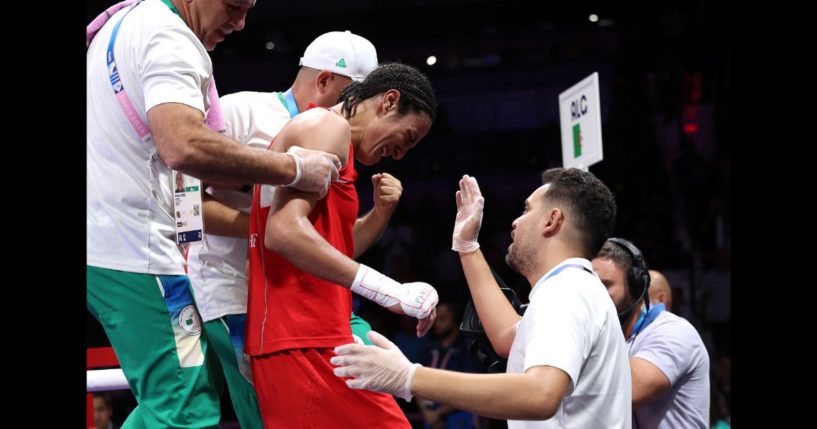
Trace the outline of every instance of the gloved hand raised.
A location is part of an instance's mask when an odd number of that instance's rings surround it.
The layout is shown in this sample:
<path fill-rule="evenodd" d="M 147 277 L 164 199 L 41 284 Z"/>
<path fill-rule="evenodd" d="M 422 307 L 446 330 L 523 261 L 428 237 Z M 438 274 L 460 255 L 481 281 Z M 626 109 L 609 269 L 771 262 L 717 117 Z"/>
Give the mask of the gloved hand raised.
<path fill-rule="evenodd" d="M 484 203 L 484 199 L 475 178 L 464 175 L 459 184 L 461 189 L 456 192 L 457 215 L 456 216 L 452 240 L 452 250 L 459 252 L 472 252 L 476 250 L 480 247 L 477 241 L 482 219 Z"/>

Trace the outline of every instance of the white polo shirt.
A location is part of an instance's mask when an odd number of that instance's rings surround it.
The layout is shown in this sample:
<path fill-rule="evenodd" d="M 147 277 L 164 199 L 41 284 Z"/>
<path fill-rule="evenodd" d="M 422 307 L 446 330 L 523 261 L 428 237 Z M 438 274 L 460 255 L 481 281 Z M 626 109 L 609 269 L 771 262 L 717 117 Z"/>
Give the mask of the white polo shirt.
<path fill-rule="evenodd" d="M 530 303 L 518 326 L 510 352 L 507 373 L 523 373 L 533 366 L 548 365 L 561 369 L 569 375 L 571 382 L 564 399 L 553 418 L 543 421 L 508 421 L 509 429 L 582 428 L 631 428 L 632 385 L 627 350 L 615 308 L 605 287 L 593 272 L 591 262 L 582 258 L 569 258 L 553 268 L 535 284 L 529 296 Z"/>

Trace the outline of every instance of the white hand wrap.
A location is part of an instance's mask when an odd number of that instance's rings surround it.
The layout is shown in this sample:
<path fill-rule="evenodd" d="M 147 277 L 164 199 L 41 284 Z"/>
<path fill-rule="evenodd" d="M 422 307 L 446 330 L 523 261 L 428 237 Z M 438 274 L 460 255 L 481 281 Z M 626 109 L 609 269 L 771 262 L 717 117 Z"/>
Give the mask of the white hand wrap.
<path fill-rule="evenodd" d="M 420 319 L 428 317 L 436 306 L 439 298 L 437 292 L 431 285 L 421 282 L 416 282 L 401 284 L 371 268 L 361 263 L 351 286 L 351 291 L 371 300 L 384 307 L 390 307 L 399 303 L 403 312 L 407 315 Z"/>

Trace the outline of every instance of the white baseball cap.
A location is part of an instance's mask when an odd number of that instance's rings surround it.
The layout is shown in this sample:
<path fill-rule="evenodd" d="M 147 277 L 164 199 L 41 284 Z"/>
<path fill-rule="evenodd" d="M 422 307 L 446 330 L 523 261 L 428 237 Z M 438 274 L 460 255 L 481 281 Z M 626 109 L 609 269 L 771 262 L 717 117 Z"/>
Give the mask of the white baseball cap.
<path fill-rule="evenodd" d="M 366 39 L 347 31 L 342 32 L 338 31 L 328 32 L 316 38 L 306 49 L 298 65 L 320 70 L 328 70 L 341 75 L 347 76 L 356 81 L 363 81 L 378 65 L 377 54 L 374 45 Z"/>

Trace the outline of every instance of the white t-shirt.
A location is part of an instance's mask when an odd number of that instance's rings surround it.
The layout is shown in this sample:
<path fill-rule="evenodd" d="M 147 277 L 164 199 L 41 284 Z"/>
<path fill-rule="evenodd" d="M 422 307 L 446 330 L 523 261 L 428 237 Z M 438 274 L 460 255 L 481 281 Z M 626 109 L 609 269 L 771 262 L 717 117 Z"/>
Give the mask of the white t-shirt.
<path fill-rule="evenodd" d="M 710 404 L 709 359 L 706 349 L 699 334 L 688 321 L 667 311 L 663 311 L 639 333 L 628 341 L 630 356 L 646 360 L 657 366 L 670 380 L 672 386 L 655 399 L 637 410 L 636 416 L 640 428 L 674 429 L 679 428 L 708 428 Z"/>
<path fill-rule="evenodd" d="M 97 34 L 87 50 L 86 104 L 87 122 L 87 218 L 87 265 L 138 273 L 169 275 L 184 274 L 184 259 L 175 241 L 173 206 L 173 187 L 171 171 L 159 157 L 154 144 L 143 142 L 127 120 L 114 95 L 106 65 L 106 53 L 113 27 L 131 7 L 116 12 Z M 205 113 L 209 106 L 207 92 L 212 74 L 211 60 L 202 44 L 181 19 L 159 0 L 146 0 L 127 15 L 120 26 L 114 49 L 118 72 L 126 93 L 139 116 L 148 124 L 146 112 L 156 105 L 171 102 L 185 104 Z"/>
<path fill-rule="evenodd" d="M 597 276 L 593 274 L 591 262 L 582 258 L 570 258 L 557 265 L 538 281 L 530 293 L 530 304 L 517 326 L 517 331 L 510 351 L 507 373 L 523 373 L 533 366 L 548 365 L 561 369 L 570 376 L 571 384 L 555 415 L 550 419 L 543 421 L 508 421 L 509 429 L 580 428 L 631 428 L 632 385 L 626 346 L 614 305 L 606 289 Z M 551 276 L 547 277 L 566 264 L 581 265 L 592 272 L 576 267 L 569 267 Z"/>
<path fill-rule="evenodd" d="M 206 322 L 230 314 L 242 314 L 247 312 L 247 257 L 248 239 L 219 236 L 206 233 L 202 244 L 191 246 L 188 255 L 188 272 L 197 305 L 203 321 Z M 272 140 L 289 120 L 291 115 L 274 93 L 250 92 L 240 92 L 221 97 L 220 101 L 228 137 L 250 146 L 266 149 Z M 246 213 L 250 211 L 252 200 L 252 190 L 245 192 L 229 189 L 211 187 L 205 191 L 228 206 Z"/>

